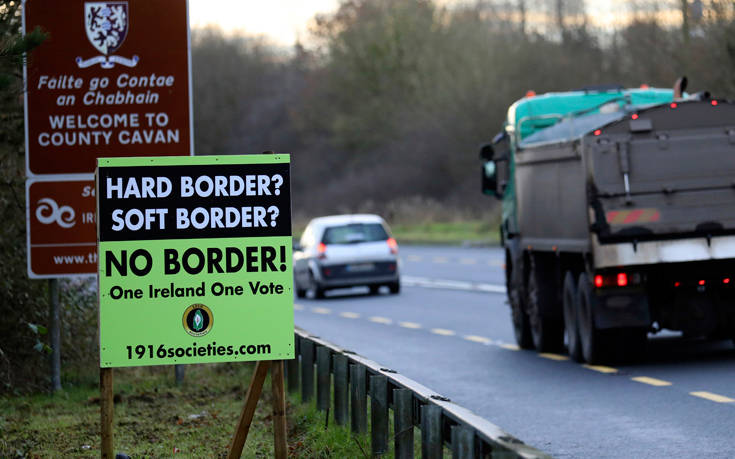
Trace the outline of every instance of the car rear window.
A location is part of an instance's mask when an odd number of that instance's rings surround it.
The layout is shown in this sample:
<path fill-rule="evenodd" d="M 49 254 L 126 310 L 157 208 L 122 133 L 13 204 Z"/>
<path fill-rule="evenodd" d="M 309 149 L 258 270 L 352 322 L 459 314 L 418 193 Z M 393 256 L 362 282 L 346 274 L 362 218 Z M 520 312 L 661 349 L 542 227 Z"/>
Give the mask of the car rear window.
<path fill-rule="evenodd" d="M 346 244 L 364 242 L 371 242 L 380 241 L 388 239 L 388 235 L 383 226 L 379 223 L 356 223 L 340 226 L 326 227 L 322 240 L 324 244 Z"/>

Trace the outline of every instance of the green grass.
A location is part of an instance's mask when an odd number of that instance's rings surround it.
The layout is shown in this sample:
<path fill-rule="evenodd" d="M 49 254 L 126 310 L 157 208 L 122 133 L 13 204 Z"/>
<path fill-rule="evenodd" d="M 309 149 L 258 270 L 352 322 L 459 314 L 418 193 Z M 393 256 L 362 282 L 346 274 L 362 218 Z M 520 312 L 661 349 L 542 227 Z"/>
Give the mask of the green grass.
<path fill-rule="evenodd" d="M 499 241 L 498 226 L 482 220 L 472 220 L 470 221 L 442 222 L 434 222 L 411 224 L 394 224 L 391 228 L 399 243 L 416 244 L 448 244 L 452 245 L 468 243 L 477 244 L 495 244 Z"/>
<path fill-rule="evenodd" d="M 114 419 L 114 450 L 135 457 L 221 457 L 225 455 L 242 407 L 253 369 L 253 364 L 187 365 L 185 384 L 180 386 L 175 385 L 173 367 L 145 367 L 113 370 L 116 399 Z M 46 395 L 0 398 L 0 457 L 99 457 L 100 433 L 99 388 L 88 384 L 66 389 L 54 396 Z M 300 404 L 290 395 L 287 406 L 289 455 L 293 457 L 325 458 L 364 457 L 363 450 L 369 454 L 369 437 L 354 436 L 346 429 L 331 424 L 325 429 L 325 414 L 317 411 L 312 404 Z M 266 380 L 242 457 L 250 458 L 273 457 L 270 380 Z"/>

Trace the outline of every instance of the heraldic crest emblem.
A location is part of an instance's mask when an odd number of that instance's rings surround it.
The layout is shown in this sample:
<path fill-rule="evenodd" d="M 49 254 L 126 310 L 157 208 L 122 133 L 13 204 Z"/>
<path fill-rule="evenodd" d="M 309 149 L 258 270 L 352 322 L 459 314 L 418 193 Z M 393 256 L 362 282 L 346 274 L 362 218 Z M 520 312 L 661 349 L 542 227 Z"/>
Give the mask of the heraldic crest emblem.
<path fill-rule="evenodd" d="M 75 58 L 79 68 L 85 68 L 99 63 L 102 68 L 113 68 L 117 63 L 129 67 L 133 67 L 137 65 L 139 59 L 136 54 L 131 58 L 117 56 L 113 54 L 121 47 L 128 33 L 128 1 L 117 1 L 103 2 L 84 2 L 84 23 L 88 40 L 102 55 L 85 60 L 80 57 Z"/>

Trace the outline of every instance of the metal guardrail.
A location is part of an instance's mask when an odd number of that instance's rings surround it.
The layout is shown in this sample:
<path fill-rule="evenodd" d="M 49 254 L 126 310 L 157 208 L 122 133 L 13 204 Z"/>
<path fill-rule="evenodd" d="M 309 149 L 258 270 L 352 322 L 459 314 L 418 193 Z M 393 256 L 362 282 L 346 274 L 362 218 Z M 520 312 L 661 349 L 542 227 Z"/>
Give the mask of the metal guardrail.
<path fill-rule="evenodd" d="M 300 390 L 302 403 L 311 402 L 316 394 L 316 407 L 328 415 L 333 403 L 333 419 L 336 424 L 344 426 L 348 424 L 354 433 L 368 432 L 368 395 L 370 399 L 370 432 L 372 457 L 389 452 L 389 409 L 393 409 L 395 458 L 414 458 L 414 426 L 421 429 L 421 458 L 441 458 L 445 446 L 452 450 L 452 458 L 517 458 L 532 459 L 550 458 L 550 456 L 526 444 L 503 431 L 498 427 L 422 385 L 374 362 L 330 343 L 297 328 L 295 332 L 296 358 L 285 362 L 288 391 L 294 393 Z"/>

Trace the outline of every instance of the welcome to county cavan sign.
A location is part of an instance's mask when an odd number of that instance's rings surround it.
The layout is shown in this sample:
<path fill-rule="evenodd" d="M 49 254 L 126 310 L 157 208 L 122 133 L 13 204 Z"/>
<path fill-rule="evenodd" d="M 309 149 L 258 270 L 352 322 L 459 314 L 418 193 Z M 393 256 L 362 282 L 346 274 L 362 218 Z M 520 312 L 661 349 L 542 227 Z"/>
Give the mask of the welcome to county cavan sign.
<path fill-rule="evenodd" d="M 192 150 L 190 65 L 187 1 L 156 0 L 132 1 L 26 0 L 23 9 L 24 29 L 28 31 L 38 26 L 49 35 L 43 43 L 29 53 L 26 68 L 26 121 L 27 175 L 62 174 L 93 174 L 97 157 L 146 156 L 175 156 L 190 155 Z"/>
<path fill-rule="evenodd" d="M 108 367 L 260 360 L 293 359 L 293 293 L 290 200 L 290 155 L 266 155 L 99 159 L 96 179 L 99 251 L 100 367 Z"/>

